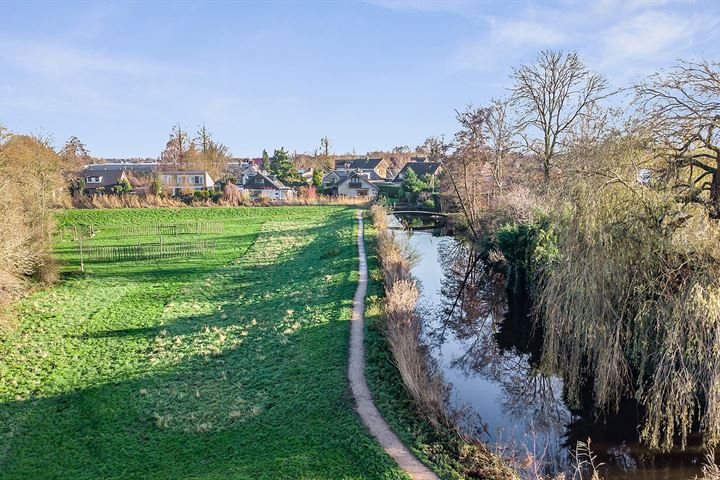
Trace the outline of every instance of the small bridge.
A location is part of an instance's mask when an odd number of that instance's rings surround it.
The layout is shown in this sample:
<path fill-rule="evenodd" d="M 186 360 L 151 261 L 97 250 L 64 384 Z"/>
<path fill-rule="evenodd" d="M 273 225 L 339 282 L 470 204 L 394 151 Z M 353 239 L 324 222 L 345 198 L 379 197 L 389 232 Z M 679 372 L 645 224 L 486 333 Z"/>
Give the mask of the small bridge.
<path fill-rule="evenodd" d="M 416 210 L 399 210 L 397 211 L 391 211 L 390 214 L 403 214 L 424 215 L 442 217 L 449 217 L 450 215 L 445 213 L 435 212 Z"/>

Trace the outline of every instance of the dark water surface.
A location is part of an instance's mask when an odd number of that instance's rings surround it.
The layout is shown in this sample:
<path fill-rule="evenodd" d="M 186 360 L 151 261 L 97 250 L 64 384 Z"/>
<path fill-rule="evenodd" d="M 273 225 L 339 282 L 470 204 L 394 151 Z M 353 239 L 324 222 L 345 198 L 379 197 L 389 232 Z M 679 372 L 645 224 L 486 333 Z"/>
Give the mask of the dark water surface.
<path fill-rule="evenodd" d="M 404 236 L 418 256 L 412 271 L 422 287 L 418 310 L 423 319 L 426 339 L 447 383 L 452 385 L 451 401 L 454 407 L 466 413 L 467 419 L 463 426 L 499 450 L 520 460 L 531 459 L 547 473 L 562 472 L 574 464 L 572 453 L 578 440 L 592 439 L 592 449 L 602 463 L 601 472 L 605 480 L 688 480 L 700 476 L 703 454 L 697 446 L 664 454 L 648 450 L 637 442 L 637 406 L 631 402 L 616 415 L 606 418 L 569 409 L 564 401 L 562 379 L 533 367 L 539 364 L 539 347 L 527 320 L 527 298 L 506 300 L 504 279 L 487 278 L 484 268 L 473 268 L 476 256 L 471 247 L 451 237 L 427 230 L 408 232 L 400 230 L 398 234 Z M 397 219 L 391 216 L 391 226 L 402 227 Z"/>

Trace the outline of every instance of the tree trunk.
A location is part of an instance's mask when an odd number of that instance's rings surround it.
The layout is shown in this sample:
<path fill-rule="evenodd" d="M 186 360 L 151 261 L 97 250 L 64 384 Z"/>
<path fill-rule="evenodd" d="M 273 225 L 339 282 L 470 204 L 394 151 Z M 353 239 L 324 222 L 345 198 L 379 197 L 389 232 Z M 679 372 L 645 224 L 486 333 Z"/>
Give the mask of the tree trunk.
<path fill-rule="evenodd" d="M 720 219 L 720 153 L 716 161 L 716 166 L 715 170 L 712 175 L 712 179 L 710 189 L 710 216 L 716 219 Z"/>

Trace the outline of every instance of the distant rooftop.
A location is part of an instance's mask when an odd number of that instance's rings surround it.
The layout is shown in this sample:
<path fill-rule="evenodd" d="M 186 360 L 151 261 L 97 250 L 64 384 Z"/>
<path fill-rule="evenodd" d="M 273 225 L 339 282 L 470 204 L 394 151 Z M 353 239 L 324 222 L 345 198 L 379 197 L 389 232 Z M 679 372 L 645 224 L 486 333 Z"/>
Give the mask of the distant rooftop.
<path fill-rule="evenodd" d="M 166 165 L 158 162 L 109 162 L 107 163 L 90 164 L 84 166 L 84 170 L 117 171 L 126 170 L 136 172 L 149 172 L 155 170 L 159 167 Z"/>
<path fill-rule="evenodd" d="M 335 168 L 347 168 L 355 170 L 358 169 L 374 169 L 385 159 L 381 158 L 359 158 L 355 159 L 339 159 L 335 161 Z"/>

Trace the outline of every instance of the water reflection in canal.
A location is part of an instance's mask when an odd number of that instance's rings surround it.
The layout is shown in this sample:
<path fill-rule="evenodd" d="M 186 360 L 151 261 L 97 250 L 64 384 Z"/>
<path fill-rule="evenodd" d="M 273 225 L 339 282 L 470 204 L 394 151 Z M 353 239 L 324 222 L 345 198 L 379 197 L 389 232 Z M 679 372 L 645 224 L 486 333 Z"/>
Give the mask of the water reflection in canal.
<path fill-rule="evenodd" d="M 571 447 L 588 436 L 594 439 L 593 448 L 604 463 L 603 474 L 605 479 L 630 480 L 691 479 L 700 474 L 701 453 L 698 449 L 661 455 L 647 450 L 636 443 L 636 414 L 615 416 L 609 420 L 572 412 L 564 403 L 561 379 L 537 369 L 540 346 L 527 321 L 527 301 L 523 299 L 508 302 L 505 293 L 505 278 L 489 277 L 472 248 L 468 244 L 428 230 L 403 233 L 418 255 L 413 271 L 422 288 L 418 309 L 424 321 L 424 333 L 446 381 L 452 385 L 452 400 L 454 407 L 466 413 L 464 427 L 500 450 L 519 458 L 533 458 L 549 473 L 562 471 L 572 464 Z M 401 228 L 401 223 L 391 216 L 391 226 Z"/>

